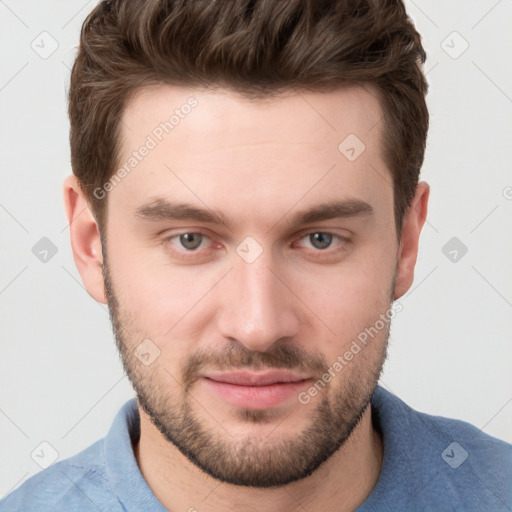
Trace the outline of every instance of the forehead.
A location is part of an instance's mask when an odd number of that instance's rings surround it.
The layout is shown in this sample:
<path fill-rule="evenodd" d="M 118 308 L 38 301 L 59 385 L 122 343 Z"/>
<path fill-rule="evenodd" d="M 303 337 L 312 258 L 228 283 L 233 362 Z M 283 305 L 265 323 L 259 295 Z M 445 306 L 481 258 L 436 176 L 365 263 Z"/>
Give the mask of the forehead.
<path fill-rule="evenodd" d="M 214 136 L 218 128 L 222 127 L 222 139 L 229 142 L 225 135 L 233 136 L 240 142 L 244 140 L 255 143 L 268 141 L 270 135 L 276 142 L 290 140 L 289 134 L 306 142 L 314 142 L 313 131 L 320 135 L 337 133 L 335 140 L 345 132 L 358 134 L 369 142 L 371 135 L 380 135 L 382 112 L 376 88 L 368 84 L 363 86 L 350 85 L 328 93 L 317 93 L 294 90 L 287 90 L 275 96 L 255 99 L 249 99 L 233 91 L 225 89 L 203 89 L 164 85 L 145 87 L 135 90 L 128 100 L 123 116 L 122 136 L 126 143 L 134 142 L 131 137 L 139 130 L 153 134 L 156 139 L 163 138 L 171 132 L 160 125 L 170 121 L 174 135 L 187 130 Z M 276 122 L 280 129 L 274 130 Z M 204 140 L 203 144 L 208 145 L 209 140 Z M 219 140 L 209 139 L 218 144 Z M 181 122 L 187 117 L 187 123 Z"/>
<path fill-rule="evenodd" d="M 124 176 L 110 193 L 109 202 L 134 210 L 153 196 L 167 196 L 203 206 L 211 204 L 217 210 L 230 209 L 226 214 L 241 215 L 260 212 L 265 206 L 268 216 L 279 215 L 299 201 L 303 207 L 315 202 L 353 197 L 369 202 L 378 210 L 380 205 L 388 210 L 392 195 L 391 177 L 382 159 L 382 112 L 376 91 L 369 87 L 352 86 L 327 93 L 291 91 L 276 97 L 264 99 L 248 99 L 228 90 L 210 90 L 163 85 L 140 89 L 130 98 L 122 118 L 120 166 L 125 168 Z"/>

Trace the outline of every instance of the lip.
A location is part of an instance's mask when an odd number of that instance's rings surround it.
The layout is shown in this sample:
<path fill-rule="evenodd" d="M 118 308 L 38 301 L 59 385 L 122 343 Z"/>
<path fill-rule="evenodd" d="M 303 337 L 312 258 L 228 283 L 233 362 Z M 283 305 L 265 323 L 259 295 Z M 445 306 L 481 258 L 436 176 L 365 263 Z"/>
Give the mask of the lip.
<path fill-rule="evenodd" d="M 281 370 L 269 370 L 262 372 L 239 371 L 229 372 L 213 372 L 205 375 L 205 377 L 215 381 L 242 386 L 263 386 L 280 383 L 290 383 L 302 381 L 309 378 L 308 376 L 303 376 L 289 371 Z"/>
<path fill-rule="evenodd" d="M 296 398 L 301 389 L 310 384 L 310 377 L 288 371 L 278 370 L 259 372 L 238 371 L 232 372 L 214 372 L 203 376 L 201 380 L 206 386 L 208 390 L 214 393 L 223 400 L 235 406 L 250 409 L 267 409 L 274 408 Z"/>

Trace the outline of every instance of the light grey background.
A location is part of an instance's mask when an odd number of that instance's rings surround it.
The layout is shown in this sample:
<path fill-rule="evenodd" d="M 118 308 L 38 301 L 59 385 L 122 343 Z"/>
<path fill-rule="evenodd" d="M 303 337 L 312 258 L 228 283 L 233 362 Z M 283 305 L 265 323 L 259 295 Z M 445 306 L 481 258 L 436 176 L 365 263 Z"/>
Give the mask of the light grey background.
<path fill-rule="evenodd" d="M 512 229 L 512 122 L 512 31 L 512 0 L 408 0 L 407 7 L 424 38 L 428 59 L 426 67 L 431 88 L 428 99 L 431 116 L 431 128 L 422 178 L 432 185 L 428 220 L 421 237 L 415 284 L 401 301 L 404 310 L 393 320 L 390 354 L 381 383 L 420 411 L 467 420 L 490 434 L 512 442 Z M 104 436 L 120 406 L 133 395 L 116 353 L 106 307 L 93 301 L 84 289 L 72 258 L 61 190 L 63 178 L 70 173 L 66 97 L 69 71 L 82 22 L 96 1 L 0 0 L 1 73 L 0 78 L 1 167 L 0 182 L 0 313 L 1 317 L 0 398 L 0 496 L 4 495 L 50 461 L 54 450 L 62 460 Z M 58 252 L 42 263 L 31 250 L 44 236 L 51 240 Z M 444 246 L 454 236 L 469 249 L 463 257 L 460 247 Z"/>

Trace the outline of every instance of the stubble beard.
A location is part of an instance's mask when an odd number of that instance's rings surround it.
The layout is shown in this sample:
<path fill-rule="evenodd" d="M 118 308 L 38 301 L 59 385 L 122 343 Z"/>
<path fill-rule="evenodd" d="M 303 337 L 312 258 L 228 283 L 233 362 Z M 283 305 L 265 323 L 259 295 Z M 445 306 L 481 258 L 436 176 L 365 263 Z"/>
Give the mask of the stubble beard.
<path fill-rule="evenodd" d="M 389 323 L 381 341 L 372 341 L 381 344 L 368 349 L 374 352 L 371 358 L 358 353 L 360 363 L 353 365 L 349 379 L 344 373 L 348 367 L 308 404 L 298 406 L 314 409 L 307 424 L 300 433 L 292 438 L 278 439 L 279 421 L 272 410 L 237 409 L 237 419 L 254 424 L 276 421 L 276 430 L 266 438 L 256 435 L 238 439 L 229 434 L 224 426 L 212 419 L 215 414 L 204 413 L 212 404 L 197 404 L 191 393 L 200 368 L 215 361 L 231 368 L 255 369 L 265 367 L 314 369 L 316 375 L 321 376 L 328 366 L 322 356 L 308 354 L 292 345 L 277 345 L 266 352 L 251 352 L 239 343 L 231 345 L 221 354 L 196 353 L 192 355 L 181 369 L 181 395 L 178 401 L 167 392 L 168 386 L 180 386 L 164 367 L 154 366 L 145 367 L 135 356 L 133 351 L 138 342 L 129 334 L 127 317 L 121 310 L 119 301 L 113 290 L 107 259 L 104 253 L 103 274 L 111 321 L 116 342 L 125 371 L 135 391 L 139 404 L 163 436 L 194 464 L 211 477 L 234 485 L 261 488 L 278 487 L 306 478 L 337 452 L 351 436 L 367 409 L 379 379 L 386 358 L 390 327 Z M 326 391 L 334 386 L 338 378 L 341 384 L 332 398 Z"/>

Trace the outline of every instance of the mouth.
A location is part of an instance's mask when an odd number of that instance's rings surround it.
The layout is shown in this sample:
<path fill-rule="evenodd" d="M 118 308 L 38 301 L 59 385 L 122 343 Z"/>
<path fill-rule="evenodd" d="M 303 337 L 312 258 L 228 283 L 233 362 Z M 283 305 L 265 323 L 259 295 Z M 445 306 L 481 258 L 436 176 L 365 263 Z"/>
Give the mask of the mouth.
<path fill-rule="evenodd" d="M 208 390 L 224 401 L 238 407 L 250 409 L 269 409 L 277 407 L 295 399 L 302 389 L 311 383 L 311 377 L 288 371 L 278 370 L 259 372 L 238 371 L 232 372 L 214 372 L 204 375 L 200 380 L 204 383 Z"/>

